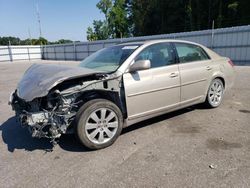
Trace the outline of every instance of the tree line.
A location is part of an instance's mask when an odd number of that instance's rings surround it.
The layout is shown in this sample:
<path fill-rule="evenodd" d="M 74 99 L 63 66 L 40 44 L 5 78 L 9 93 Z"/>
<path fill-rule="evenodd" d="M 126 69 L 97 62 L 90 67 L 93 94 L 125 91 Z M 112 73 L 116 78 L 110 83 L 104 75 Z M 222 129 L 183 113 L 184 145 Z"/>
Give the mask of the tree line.
<path fill-rule="evenodd" d="M 40 45 L 55 44 L 59 44 L 72 43 L 73 41 L 65 39 L 61 39 L 57 41 L 53 42 L 49 41 L 46 39 L 42 37 L 41 37 L 37 39 L 29 39 L 21 40 L 20 38 L 16 37 L 8 36 L 10 37 L 0 37 L 0 45 L 6 45 L 4 46 L 11 45 Z"/>
<path fill-rule="evenodd" d="M 140 36 L 181 32 L 209 29 L 214 25 L 214 28 L 237 26 L 250 24 L 250 0 L 171 0 L 100 0 L 96 5 L 99 10 L 103 13 L 105 18 L 102 20 L 94 20 L 92 26 L 87 28 L 87 37 L 88 41 L 135 36 Z"/>

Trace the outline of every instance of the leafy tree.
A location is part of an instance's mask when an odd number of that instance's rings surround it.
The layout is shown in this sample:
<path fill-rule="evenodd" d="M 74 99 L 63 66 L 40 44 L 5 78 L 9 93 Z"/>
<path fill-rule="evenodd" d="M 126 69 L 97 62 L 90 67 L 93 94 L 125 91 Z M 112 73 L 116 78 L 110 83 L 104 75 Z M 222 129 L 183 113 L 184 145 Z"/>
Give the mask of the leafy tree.
<path fill-rule="evenodd" d="M 93 23 L 93 27 L 88 27 L 87 30 L 87 40 L 91 41 L 98 40 L 108 39 L 109 37 L 109 33 L 110 33 L 108 20 L 110 13 L 110 11 L 112 7 L 112 0 L 100 0 L 96 5 L 99 10 L 105 15 L 105 19 L 104 21 L 100 20 L 94 20 Z"/>
<path fill-rule="evenodd" d="M 59 44 L 63 44 L 72 43 L 74 41 L 66 39 L 65 39 L 61 39 L 56 42 Z"/>
<path fill-rule="evenodd" d="M 20 45 L 21 41 L 20 38 L 16 37 L 12 37 L 10 36 L 8 37 L 0 37 L 0 45 L 10 45 L 8 44 L 13 45 Z"/>
<path fill-rule="evenodd" d="M 100 20 L 94 20 L 93 24 L 93 28 L 89 27 L 88 26 L 87 33 L 87 39 L 90 41 L 99 40 L 103 40 L 109 38 L 108 26 L 102 21 Z"/>
<path fill-rule="evenodd" d="M 127 14 L 128 14 L 126 9 L 127 7 L 125 0 L 116 0 L 109 13 L 108 18 L 108 23 L 109 23 L 108 27 L 110 27 L 111 31 L 110 36 L 111 34 L 112 38 L 117 38 L 128 37 L 129 35 L 129 25 L 128 18 Z"/>
<path fill-rule="evenodd" d="M 31 42 L 32 40 L 32 45 L 44 45 L 48 44 L 48 42 L 45 38 L 41 37 L 38 39 L 32 39 Z"/>
<path fill-rule="evenodd" d="M 183 31 L 185 28 L 186 23 L 187 25 L 188 15 L 186 10 L 187 8 L 187 1 L 183 0 L 174 0 L 176 1 L 168 0 L 150 0 L 152 1 L 144 0 L 131 0 L 130 14 L 130 19 L 133 23 L 133 33 L 135 36 L 146 35 L 160 34 L 174 32 Z"/>
<path fill-rule="evenodd" d="M 88 27 L 87 30 L 87 40 L 89 41 L 93 41 L 98 40 L 96 33 L 95 33 L 91 27 Z"/>
<path fill-rule="evenodd" d="M 250 18 L 249 14 L 250 10 L 250 0 L 174 0 L 176 1 L 168 0 L 128 0 L 129 7 L 128 12 L 130 20 L 132 27 L 132 32 L 134 36 L 149 35 L 158 34 L 179 32 L 196 30 L 211 29 L 213 21 L 215 22 L 215 28 L 226 27 L 248 24 L 250 23 Z"/>
<path fill-rule="evenodd" d="M 32 45 L 32 40 L 30 39 L 24 39 L 26 40 L 22 40 L 20 44 L 23 45 Z"/>
<path fill-rule="evenodd" d="M 21 40 L 20 38 L 16 37 L 0 37 L 0 45 L 10 45 L 8 44 L 13 45 L 38 45 L 55 44 L 59 44 L 72 43 L 73 41 L 66 39 L 61 39 L 57 41 L 53 42 L 51 42 L 46 39 L 41 37 L 42 38 L 34 39 L 29 39 Z"/>
<path fill-rule="evenodd" d="M 110 11 L 112 7 L 112 0 L 101 0 L 96 4 L 98 5 L 96 5 L 99 10 L 101 10 L 101 12 L 105 15 L 105 19 L 107 22 L 109 15 Z"/>
<path fill-rule="evenodd" d="M 125 37 L 129 36 L 129 27 L 128 12 L 126 8 L 126 4 L 127 4 L 125 0 L 100 0 L 97 4 L 97 8 L 101 10 L 101 11 L 105 16 L 105 20 L 94 20 L 93 22 L 93 26 L 88 28 L 87 31 L 87 39 L 92 41 L 93 40 L 101 40 L 111 38 L 121 37 Z"/>

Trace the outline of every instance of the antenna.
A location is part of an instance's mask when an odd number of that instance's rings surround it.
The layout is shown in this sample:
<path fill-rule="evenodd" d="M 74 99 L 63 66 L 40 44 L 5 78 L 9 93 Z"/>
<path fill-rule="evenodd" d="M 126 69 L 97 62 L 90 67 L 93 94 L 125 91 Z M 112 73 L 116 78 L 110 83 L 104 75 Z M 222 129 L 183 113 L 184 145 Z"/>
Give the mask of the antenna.
<path fill-rule="evenodd" d="M 36 8 L 37 20 L 39 25 L 39 29 L 40 39 L 42 36 L 42 32 L 41 25 L 40 14 L 38 4 L 36 4 Z"/>

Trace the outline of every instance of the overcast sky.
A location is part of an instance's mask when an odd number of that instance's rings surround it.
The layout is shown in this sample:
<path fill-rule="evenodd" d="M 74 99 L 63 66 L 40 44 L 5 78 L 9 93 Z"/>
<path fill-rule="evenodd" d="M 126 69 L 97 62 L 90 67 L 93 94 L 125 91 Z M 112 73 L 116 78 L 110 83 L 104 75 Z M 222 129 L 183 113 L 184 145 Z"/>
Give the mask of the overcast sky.
<path fill-rule="evenodd" d="M 31 37 L 34 38 L 39 38 L 39 29 L 36 12 L 36 4 L 38 4 L 40 15 L 42 31 L 42 36 L 50 41 L 53 41 L 61 39 L 66 39 L 75 40 L 86 41 L 86 33 L 87 27 L 91 25 L 94 19 L 103 19 L 104 17 L 96 7 L 96 5 L 99 0 L 32 0 L 0 0 L 0 36 L 14 36 L 23 39 L 29 38 L 28 30 L 30 29 Z"/>

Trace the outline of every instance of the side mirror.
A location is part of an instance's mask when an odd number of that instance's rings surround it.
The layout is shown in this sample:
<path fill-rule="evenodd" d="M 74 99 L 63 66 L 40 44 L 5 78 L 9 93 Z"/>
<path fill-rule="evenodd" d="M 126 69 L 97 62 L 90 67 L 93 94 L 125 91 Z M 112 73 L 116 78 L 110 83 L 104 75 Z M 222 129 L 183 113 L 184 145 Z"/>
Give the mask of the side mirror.
<path fill-rule="evenodd" d="M 135 61 L 131 66 L 130 65 L 129 72 L 136 72 L 136 71 L 149 69 L 151 68 L 151 64 L 150 60 L 137 60 L 139 61 Z"/>

